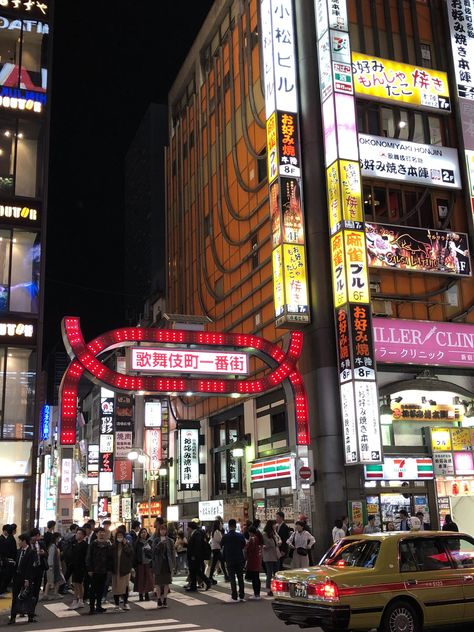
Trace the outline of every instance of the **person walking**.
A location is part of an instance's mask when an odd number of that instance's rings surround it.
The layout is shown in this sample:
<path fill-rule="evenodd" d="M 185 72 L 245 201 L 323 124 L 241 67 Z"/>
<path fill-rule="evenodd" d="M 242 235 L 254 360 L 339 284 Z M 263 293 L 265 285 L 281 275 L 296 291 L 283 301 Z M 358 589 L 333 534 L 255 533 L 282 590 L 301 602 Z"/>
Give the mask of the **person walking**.
<path fill-rule="evenodd" d="M 299 568 L 303 568 L 309 566 L 309 551 L 315 542 L 315 538 L 305 528 L 305 523 L 301 521 L 297 521 L 295 524 L 295 531 L 290 537 L 287 542 L 289 546 L 293 551 L 293 555 L 291 567 L 294 569 Z"/>
<path fill-rule="evenodd" d="M 184 531 L 180 530 L 178 532 L 175 544 L 175 549 L 177 554 L 176 567 L 176 574 L 179 574 L 181 572 L 187 572 L 187 539 L 185 536 Z"/>
<path fill-rule="evenodd" d="M 244 536 L 236 531 L 236 519 L 230 519 L 228 523 L 229 531 L 223 537 L 221 543 L 224 559 L 229 577 L 231 588 L 231 597 L 234 602 L 240 601 L 241 602 L 245 601 L 244 570 L 244 556 L 243 552 L 246 544 L 246 540 Z M 237 587 L 236 578 L 238 583 L 238 595 L 237 592 Z M 251 533 L 249 530 L 249 540 Z"/>
<path fill-rule="evenodd" d="M 88 614 L 102 613 L 106 611 L 101 605 L 102 598 L 107 575 L 113 565 L 112 554 L 112 545 L 107 536 L 105 529 L 101 527 L 97 531 L 97 537 L 89 546 L 86 558 L 86 568 L 90 577 L 89 596 L 90 609 Z"/>
<path fill-rule="evenodd" d="M 8 524 L 3 526 L 1 535 L 0 536 L 0 565 L 1 563 L 0 595 L 4 594 L 7 591 L 14 574 L 17 554 L 17 548 L 15 539 L 13 533 L 13 529 L 12 525 Z"/>
<path fill-rule="evenodd" d="M 133 520 L 131 523 L 131 528 L 129 532 L 126 536 L 127 541 L 134 547 L 134 546 L 137 541 L 140 530 L 141 524 L 139 520 Z"/>
<path fill-rule="evenodd" d="M 346 533 L 344 530 L 343 525 L 343 521 L 340 519 L 336 519 L 334 523 L 334 526 L 332 530 L 332 539 L 334 544 L 338 542 L 343 538 L 345 537 Z"/>
<path fill-rule="evenodd" d="M 379 527 L 376 526 L 375 521 L 375 515 L 369 515 L 368 518 L 368 524 L 364 527 L 363 532 L 365 534 L 379 533 L 380 531 Z M 400 530 L 409 530 L 409 527 L 408 529 L 404 529 L 400 528 Z"/>
<path fill-rule="evenodd" d="M 69 608 L 73 610 L 84 607 L 84 581 L 86 574 L 86 558 L 88 549 L 88 545 L 86 539 L 86 531 L 79 527 L 74 535 L 74 540 L 70 546 L 70 563 L 72 583 L 74 592 L 74 598 Z"/>
<path fill-rule="evenodd" d="M 219 561 L 225 578 L 225 582 L 229 580 L 227 570 L 224 559 L 222 555 L 221 544 L 222 538 L 224 534 L 223 523 L 222 519 L 218 517 L 215 521 L 212 528 L 210 545 L 211 549 L 212 561 L 210 569 L 209 578 L 212 584 L 217 584 L 217 582 L 214 578 L 214 572 Z"/>
<path fill-rule="evenodd" d="M 448 513 L 445 517 L 445 521 L 442 527 L 442 531 L 448 531 L 459 532 L 459 530 L 458 526 L 452 519 L 451 515 L 449 514 Z"/>
<path fill-rule="evenodd" d="M 19 547 L 16 557 L 16 563 L 13 574 L 12 595 L 12 602 L 10 616 L 8 623 L 10 625 L 15 624 L 17 614 L 28 614 L 28 622 L 36 622 L 35 615 L 36 599 L 33 585 L 36 575 L 34 571 L 35 553 L 30 545 L 30 537 L 26 534 L 19 535 Z M 20 591 L 27 590 L 30 594 L 25 600 L 19 600 Z"/>
<path fill-rule="evenodd" d="M 206 590 L 208 590 L 212 585 L 210 581 L 205 575 L 203 571 L 204 559 L 204 535 L 202 531 L 195 522 L 190 522 L 188 525 L 188 535 L 187 556 L 190 581 L 189 586 L 184 589 L 188 592 L 197 592 L 197 581 L 198 579 L 206 585 Z"/>
<path fill-rule="evenodd" d="M 46 576 L 47 580 L 44 595 L 44 599 L 56 599 L 60 597 L 58 592 L 59 586 L 65 583 L 65 579 L 62 572 L 59 545 L 61 538 L 61 533 L 55 532 L 48 537 L 49 545 L 47 550 L 48 554 L 48 568 L 46 572 Z"/>
<path fill-rule="evenodd" d="M 158 537 L 154 541 L 152 553 L 152 561 L 157 597 L 157 608 L 167 608 L 167 597 L 172 579 L 172 571 L 175 566 L 175 559 L 176 555 L 174 541 L 168 536 L 168 528 L 166 524 L 162 524 L 159 528 Z"/>
<path fill-rule="evenodd" d="M 257 536 L 257 530 L 252 524 L 248 530 L 249 539 L 248 540 L 245 547 L 246 555 L 246 579 L 251 581 L 254 594 L 248 599 L 260 600 L 261 585 L 260 574 L 262 566 L 262 545 L 260 544 L 260 540 Z"/>
<path fill-rule="evenodd" d="M 288 554 L 288 548 L 287 541 L 291 534 L 290 528 L 285 521 L 285 516 L 283 511 L 278 511 L 276 515 L 276 532 L 279 537 L 281 542 L 280 547 L 279 570 L 282 570 L 284 561 Z"/>
<path fill-rule="evenodd" d="M 273 596 L 271 589 L 271 583 L 272 579 L 279 568 L 279 564 L 281 540 L 276 532 L 276 522 L 273 520 L 268 520 L 263 531 L 263 546 L 262 559 L 265 565 L 266 577 L 266 582 L 267 596 Z"/>
<path fill-rule="evenodd" d="M 132 546 L 127 542 L 125 528 L 116 530 L 115 539 L 112 548 L 112 592 L 115 604 L 114 611 L 120 611 L 120 597 L 123 601 L 122 609 L 126 611 L 131 609 L 128 601 L 130 577 L 134 561 L 134 552 Z"/>
<path fill-rule="evenodd" d="M 152 550 L 149 533 L 146 528 L 141 528 L 138 533 L 137 541 L 135 542 L 134 549 L 135 587 L 135 591 L 139 593 L 139 601 L 150 601 L 149 593 L 154 590 L 154 579 L 152 569 Z"/>
<path fill-rule="evenodd" d="M 41 538 L 41 534 L 38 528 L 33 528 L 30 533 L 30 547 L 32 548 L 34 555 L 32 582 L 32 591 L 37 602 L 39 598 L 39 593 L 41 588 L 43 577 L 48 568 L 48 554 Z"/>

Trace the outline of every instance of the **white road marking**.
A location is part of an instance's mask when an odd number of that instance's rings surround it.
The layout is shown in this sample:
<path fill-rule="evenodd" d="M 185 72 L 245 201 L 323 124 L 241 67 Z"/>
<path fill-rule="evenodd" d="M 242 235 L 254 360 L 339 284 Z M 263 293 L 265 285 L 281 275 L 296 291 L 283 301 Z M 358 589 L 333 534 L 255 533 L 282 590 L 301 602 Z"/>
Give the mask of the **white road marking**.
<path fill-rule="evenodd" d="M 49 604 L 40 604 L 46 609 L 59 618 L 67 618 L 80 616 L 80 612 L 75 610 L 69 610 L 69 605 L 61 602 L 57 603 Z"/>
<path fill-rule="evenodd" d="M 135 602 L 135 605 L 146 610 L 158 609 L 157 608 L 157 604 L 156 600 L 152 599 L 154 600 L 139 602 Z"/>
<path fill-rule="evenodd" d="M 179 593 L 175 591 L 168 595 L 168 599 L 176 601 L 183 605 L 188 606 L 193 606 L 210 605 L 206 602 L 192 597 L 187 594 Z M 137 604 L 140 605 L 142 604 Z"/>
<path fill-rule="evenodd" d="M 215 598 L 221 601 L 227 602 L 233 602 L 231 595 L 229 593 L 225 593 L 214 589 L 211 589 L 207 591 L 206 592 L 207 595 Z"/>
<path fill-rule="evenodd" d="M 54 628 L 54 632 L 79 632 L 95 630 L 102 631 L 107 628 L 113 627 L 114 630 L 120 628 L 122 632 L 126 632 L 121 628 L 126 628 L 133 624 L 133 622 L 116 623 L 114 620 L 109 623 L 103 623 L 99 625 L 90 625 L 77 626 L 58 628 Z M 180 623 L 175 619 L 157 619 L 146 622 L 147 627 L 148 626 L 160 624 L 160 629 L 162 625 L 174 624 Z M 35 629 L 35 632 L 51 632 L 51 627 L 39 630 Z M 145 624 L 145 621 L 140 621 L 141 626 Z"/>

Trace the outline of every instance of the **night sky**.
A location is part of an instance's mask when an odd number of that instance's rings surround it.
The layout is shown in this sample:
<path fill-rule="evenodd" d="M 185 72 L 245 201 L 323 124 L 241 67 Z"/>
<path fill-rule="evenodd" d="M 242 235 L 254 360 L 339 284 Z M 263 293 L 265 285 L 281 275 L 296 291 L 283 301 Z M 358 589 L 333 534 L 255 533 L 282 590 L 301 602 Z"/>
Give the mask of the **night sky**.
<path fill-rule="evenodd" d="M 60 335 L 60 322 L 64 315 L 81 316 L 86 341 L 111 328 L 127 325 L 124 310 L 126 298 L 123 294 L 123 181 L 124 159 L 128 146 L 149 102 L 166 103 L 168 91 L 213 2 L 209 0 L 137 0 L 95 1 L 89 4 L 71 0 L 56 0 L 55 6 L 48 216 L 46 256 L 45 355 L 54 349 L 63 350 Z"/>

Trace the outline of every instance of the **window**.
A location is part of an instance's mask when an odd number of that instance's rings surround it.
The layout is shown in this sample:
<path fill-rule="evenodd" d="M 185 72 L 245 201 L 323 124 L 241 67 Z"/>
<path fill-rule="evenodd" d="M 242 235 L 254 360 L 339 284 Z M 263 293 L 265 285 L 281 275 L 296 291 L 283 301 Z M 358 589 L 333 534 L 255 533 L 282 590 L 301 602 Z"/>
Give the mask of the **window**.
<path fill-rule="evenodd" d="M 271 434 L 274 435 L 288 432 L 287 431 L 287 423 L 286 412 L 283 411 L 278 413 L 271 415 Z"/>
<path fill-rule="evenodd" d="M 26 119 L 6 119 L 0 118 L 0 190 L 16 196 L 35 197 L 40 196 L 39 184 L 40 180 L 39 175 L 38 155 L 40 148 L 40 122 Z"/>
<path fill-rule="evenodd" d="M 425 571 L 436 571 L 447 568 L 451 568 L 451 564 L 442 542 L 439 538 L 415 538 L 400 541 L 399 548 L 400 572 Z"/>
<path fill-rule="evenodd" d="M 242 419 L 240 416 L 229 419 L 217 424 L 213 428 L 213 441 L 214 489 L 215 495 L 226 493 L 240 493 L 242 489 L 242 458 L 232 456 L 231 444 L 238 440 L 242 435 Z"/>
<path fill-rule="evenodd" d="M 266 179 L 267 175 L 267 158 L 266 149 L 263 149 L 260 153 L 257 162 L 257 169 L 258 183 L 260 183 Z"/>
<path fill-rule="evenodd" d="M 366 182 L 363 188 L 365 217 L 369 221 L 427 228 L 434 228 L 438 226 L 438 220 L 434 221 L 433 212 L 433 204 L 437 202 L 429 191 L 426 195 L 424 187 L 409 187 L 397 188 L 393 186 L 373 185 Z"/>
<path fill-rule="evenodd" d="M 331 548 L 321 561 L 321 565 L 335 566 L 340 567 L 351 567 L 374 568 L 380 549 L 380 541 L 365 541 L 348 542 L 341 539 L 335 546 Z"/>
<path fill-rule="evenodd" d="M 445 537 L 443 541 L 455 563 L 456 568 L 474 568 L 474 541 L 463 537 Z"/>
<path fill-rule="evenodd" d="M 49 26 L 40 22 L 13 20 L 0 16 L 2 23 L 0 42 L 0 85 L 12 88 L 17 88 L 21 87 L 31 91 L 46 93 L 47 85 L 47 63 L 46 59 Z"/>
<path fill-rule="evenodd" d="M 32 439 L 34 426 L 34 399 L 35 391 L 34 387 L 36 364 L 36 353 L 31 349 L 4 347 L 0 349 L 0 386 L 2 406 L 2 439 Z"/>
<path fill-rule="evenodd" d="M 39 280 L 40 266 L 40 239 L 38 233 L 24 231 L 16 230 L 0 230 L 0 313 L 9 311 L 14 312 L 37 313 L 38 309 Z"/>
<path fill-rule="evenodd" d="M 252 270 L 254 270 L 258 267 L 259 261 L 258 239 L 256 235 L 255 234 L 252 238 L 251 245 L 251 262 Z"/>

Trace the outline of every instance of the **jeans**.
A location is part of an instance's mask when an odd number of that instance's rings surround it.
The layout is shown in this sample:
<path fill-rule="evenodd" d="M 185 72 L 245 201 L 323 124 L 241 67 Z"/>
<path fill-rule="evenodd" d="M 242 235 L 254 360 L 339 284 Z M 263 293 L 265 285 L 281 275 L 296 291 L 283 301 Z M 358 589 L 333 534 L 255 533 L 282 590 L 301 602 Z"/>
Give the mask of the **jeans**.
<path fill-rule="evenodd" d="M 220 549 L 212 550 L 212 560 L 209 577 L 212 579 L 218 562 L 220 562 L 222 570 L 226 579 L 228 578 L 227 569 L 223 558 L 222 553 Z"/>
<path fill-rule="evenodd" d="M 227 569 L 230 581 L 231 591 L 231 595 L 233 600 L 237 600 L 238 597 L 243 599 L 245 594 L 244 579 L 243 562 L 232 563 L 228 562 L 227 565 Z M 236 579 L 237 577 L 239 592 L 237 597 L 237 588 Z"/>
<path fill-rule="evenodd" d="M 265 563 L 266 577 L 266 587 L 269 592 L 271 589 L 271 581 L 276 572 L 278 571 L 279 567 L 279 562 L 277 561 L 266 561 Z"/>
<path fill-rule="evenodd" d="M 107 577 L 107 573 L 93 573 L 90 577 L 89 597 L 90 601 L 90 610 L 98 609 L 101 607 L 101 603 L 104 590 L 104 586 Z"/>
<path fill-rule="evenodd" d="M 247 578 L 250 578 L 252 582 L 252 586 L 253 590 L 255 596 L 260 596 L 261 586 L 260 574 L 259 571 L 247 571 Z"/>

